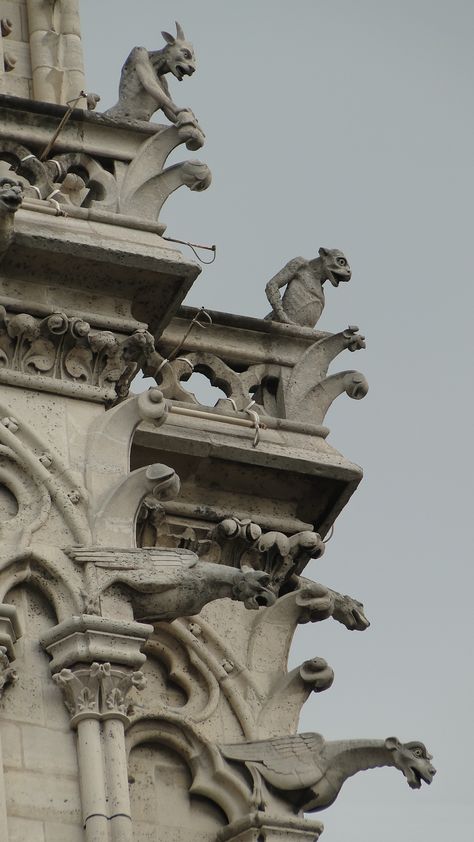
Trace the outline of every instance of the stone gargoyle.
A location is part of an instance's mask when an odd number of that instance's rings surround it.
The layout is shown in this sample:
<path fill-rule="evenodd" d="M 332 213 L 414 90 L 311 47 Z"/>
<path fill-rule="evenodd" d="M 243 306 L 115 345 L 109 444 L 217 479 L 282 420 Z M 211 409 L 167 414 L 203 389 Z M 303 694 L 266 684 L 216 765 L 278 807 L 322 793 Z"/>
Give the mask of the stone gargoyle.
<path fill-rule="evenodd" d="M 272 605 L 275 601 L 275 596 L 267 587 L 270 581 L 269 575 L 262 571 L 247 570 L 243 571 L 225 565 L 202 561 L 193 553 L 184 549 L 129 549 L 101 547 L 72 548 L 68 553 L 78 563 L 95 567 L 95 576 L 90 575 L 90 568 L 86 579 L 95 583 L 85 595 L 87 613 L 95 613 L 100 603 L 100 597 L 111 588 L 119 588 L 126 591 L 136 620 L 154 622 L 198 614 L 206 604 L 217 599 L 228 598 L 242 602 L 248 610 Z"/>
<path fill-rule="evenodd" d="M 419 789 L 423 781 L 430 785 L 436 771 L 431 763 L 432 757 L 422 742 L 401 743 L 395 736 L 382 740 L 356 740 L 326 741 L 321 734 L 313 733 L 302 733 L 279 738 L 237 744 L 221 745 L 220 750 L 225 759 L 244 764 L 250 773 L 253 783 L 253 802 L 257 808 L 265 809 L 265 794 L 263 790 L 263 781 L 293 805 L 295 812 L 315 812 L 326 808 L 334 802 L 347 778 L 361 771 L 377 767 L 392 766 L 402 771 L 411 789 Z"/>
<path fill-rule="evenodd" d="M 351 269 L 343 252 L 337 249 L 328 249 L 320 247 L 318 258 L 308 260 L 302 257 L 297 257 L 289 261 L 266 285 L 266 295 L 273 309 L 266 319 L 310 328 L 314 328 L 322 314 L 325 304 L 323 284 L 328 279 L 334 287 L 351 279 Z M 282 297 L 279 290 L 285 285 L 286 289 Z"/>
<path fill-rule="evenodd" d="M 2 177 L 0 180 L 0 262 L 9 247 L 13 239 L 14 229 L 14 216 L 21 204 L 23 199 L 23 189 L 22 184 L 8 177 Z"/>
<path fill-rule="evenodd" d="M 149 52 L 145 47 L 136 47 L 132 49 L 123 67 L 119 87 L 119 99 L 115 106 L 105 112 L 107 116 L 127 121 L 134 120 L 149 121 L 154 113 L 161 109 L 167 118 L 179 128 L 186 127 L 187 145 L 188 149 L 198 149 L 204 143 L 204 134 L 191 110 L 187 108 L 180 108 L 172 101 L 165 75 L 171 73 L 180 81 L 186 76 L 191 76 L 196 68 L 196 60 L 192 44 L 186 40 L 182 27 L 176 21 L 176 37 L 167 32 L 161 32 L 167 44 L 163 49 Z"/>

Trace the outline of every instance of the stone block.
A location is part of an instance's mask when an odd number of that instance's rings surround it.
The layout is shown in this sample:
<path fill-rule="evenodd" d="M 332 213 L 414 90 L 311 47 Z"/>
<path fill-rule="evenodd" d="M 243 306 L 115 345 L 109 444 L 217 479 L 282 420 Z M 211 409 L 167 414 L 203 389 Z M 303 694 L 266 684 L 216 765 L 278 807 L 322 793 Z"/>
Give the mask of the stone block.
<path fill-rule="evenodd" d="M 69 824 L 57 823 L 51 823 L 47 822 L 45 825 L 45 835 L 47 842 L 84 842 L 84 832 L 82 827 Z"/>
<path fill-rule="evenodd" d="M 42 822 L 27 820 L 22 818 L 12 817 L 8 817 L 9 842 L 45 842 L 45 836 Z"/>
<path fill-rule="evenodd" d="M 73 775 L 77 773 L 77 759 L 75 744 L 75 738 L 71 729 L 66 732 L 53 730 L 31 725 L 23 725 L 22 729 L 24 753 L 24 764 L 26 769 L 33 771 L 58 772 Z"/>
<path fill-rule="evenodd" d="M 19 818 L 42 820 L 47 819 L 80 823 L 80 800 L 78 782 L 63 775 L 19 771 L 7 769 L 5 775 L 5 783 L 8 813 Z"/>
<path fill-rule="evenodd" d="M 13 723 L 3 720 L 1 726 L 1 736 L 3 760 L 5 766 L 13 768 L 22 768 L 22 763 L 21 736 L 21 731 L 19 727 Z"/>

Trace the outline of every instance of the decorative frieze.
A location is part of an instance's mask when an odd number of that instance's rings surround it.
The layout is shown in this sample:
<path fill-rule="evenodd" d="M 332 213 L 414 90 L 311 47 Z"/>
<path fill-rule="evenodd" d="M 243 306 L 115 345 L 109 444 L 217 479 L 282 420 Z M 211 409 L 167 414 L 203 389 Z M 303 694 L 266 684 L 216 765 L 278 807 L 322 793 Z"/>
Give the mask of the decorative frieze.
<path fill-rule="evenodd" d="M 88 322 L 80 318 L 70 318 L 63 312 L 53 312 L 47 317 L 39 318 L 27 313 L 7 312 L 4 306 L 0 306 L 0 382 L 3 372 L 15 372 L 30 377 L 50 378 L 80 387 L 92 387 L 101 398 L 111 401 L 125 397 L 128 393 L 130 382 L 154 349 L 154 338 L 145 330 L 137 330 L 128 337 L 123 338 L 108 330 L 93 330 Z"/>

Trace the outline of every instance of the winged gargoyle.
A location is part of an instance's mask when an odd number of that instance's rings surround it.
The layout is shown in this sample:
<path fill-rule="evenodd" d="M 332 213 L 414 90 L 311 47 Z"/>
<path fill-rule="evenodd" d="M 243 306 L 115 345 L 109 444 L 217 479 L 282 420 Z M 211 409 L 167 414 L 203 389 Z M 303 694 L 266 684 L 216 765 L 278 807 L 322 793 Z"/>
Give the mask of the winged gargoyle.
<path fill-rule="evenodd" d="M 100 598 L 109 588 L 121 587 L 127 595 L 136 620 L 153 622 L 198 614 L 206 604 L 217 599 L 227 598 L 242 602 L 247 609 L 257 610 L 263 606 L 271 606 L 275 601 L 275 596 L 268 588 L 270 577 L 266 572 L 253 570 L 241 571 L 225 565 L 202 561 L 192 552 L 182 549 L 149 549 L 98 547 L 76 547 L 69 550 L 70 556 L 79 564 L 94 568 L 94 574 L 87 577 L 94 584 L 85 595 L 86 609 L 90 614 L 96 612 L 100 605 Z"/>
<path fill-rule="evenodd" d="M 345 780 L 360 771 L 383 766 L 393 766 L 402 772 L 411 788 L 420 789 L 422 781 L 430 784 L 436 772 L 431 763 L 432 757 L 422 742 L 401 743 L 395 736 L 382 740 L 356 740 L 326 741 L 322 735 L 315 733 L 302 733 L 279 738 L 237 744 L 221 745 L 219 750 L 227 760 L 243 763 L 250 773 L 253 781 L 253 801 L 256 807 L 265 809 L 265 800 L 262 788 L 262 781 L 291 802 L 296 812 L 314 812 L 327 808 L 335 801 Z"/>

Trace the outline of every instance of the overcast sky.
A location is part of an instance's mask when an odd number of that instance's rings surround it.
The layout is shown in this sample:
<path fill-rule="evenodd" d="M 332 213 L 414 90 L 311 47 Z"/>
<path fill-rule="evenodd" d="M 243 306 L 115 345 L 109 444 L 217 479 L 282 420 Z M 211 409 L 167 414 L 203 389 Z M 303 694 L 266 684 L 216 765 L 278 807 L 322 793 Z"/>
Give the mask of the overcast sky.
<path fill-rule="evenodd" d="M 176 103 L 193 108 L 207 135 L 207 145 L 196 154 L 213 170 L 213 184 L 205 194 L 177 191 L 161 213 L 170 235 L 218 245 L 218 261 L 203 270 L 186 303 L 261 317 L 268 311 L 264 283 L 294 255 L 315 256 L 320 245 L 342 248 L 353 266 L 352 283 L 327 291 L 327 305 L 319 327 L 334 332 L 357 323 L 368 338 L 367 350 L 341 360 L 335 367 L 361 368 L 370 381 L 370 394 L 360 403 L 341 396 L 328 414 L 332 444 L 365 469 L 364 481 L 339 519 L 323 560 L 312 565 L 311 576 L 364 602 L 373 626 L 364 634 L 350 633 L 333 621 L 300 629 L 293 650 L 293 664 L 317 655 L 325 657 L 337 673 L 333 688 L 309 700 L 302 715 L 301 729 L 319 731 L 329 738 L 356 737 L 423 739 L 434 754 L 438 774 L 432 786 L 411 792 L 399 771 L 382 769 L 358 775 L 346 783 L 335 805 L 323 813 L 325 842 L 473 842 L 473 678 L 472 656 L 472 341 L 474 312 L 472 286 L 474 7 L 473 0 L 165 0 L 81 0 L 88 89 L 102 94 L 101 109 L 115 103 L 121 66 L 132 46 L 162 47 L 161 32 L 179 20 L 196 49 L 199 65 L 194 78 L 169 83 Z M 187 151 L 181 147 L 173 159 L 183 159 Z"/>

